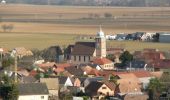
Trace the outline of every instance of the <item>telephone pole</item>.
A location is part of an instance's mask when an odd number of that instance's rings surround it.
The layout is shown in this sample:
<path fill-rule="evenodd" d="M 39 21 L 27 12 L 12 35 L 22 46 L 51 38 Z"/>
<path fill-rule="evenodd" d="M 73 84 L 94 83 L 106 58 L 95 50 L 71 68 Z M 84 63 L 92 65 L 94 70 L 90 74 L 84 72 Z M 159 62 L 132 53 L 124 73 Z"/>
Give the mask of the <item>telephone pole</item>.
<path fill-rule="evenodd" d="M 15 74 L 14 79 L 15 83 L 17 83 L 17 53 L 15 53 L 15 56 L 14 61 L 15 59 L 14 64 L 14 74 L 15 72 L 14 76 Z"/>

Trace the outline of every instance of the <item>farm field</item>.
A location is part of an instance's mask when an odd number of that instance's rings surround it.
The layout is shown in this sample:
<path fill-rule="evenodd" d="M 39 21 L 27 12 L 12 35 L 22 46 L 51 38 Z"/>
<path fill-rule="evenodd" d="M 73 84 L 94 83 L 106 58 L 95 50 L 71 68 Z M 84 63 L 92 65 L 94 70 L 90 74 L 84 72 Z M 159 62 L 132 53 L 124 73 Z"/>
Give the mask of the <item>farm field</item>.
<path fill-rule="evenodd" d="M 48 48 L 46 47 L 58 45 L 62 47 L 66 47 L 69 44 L 73 44 L 77 41 L 80 41 L 76 38 L 80 36 L 81 35 L 73 34 L 62 34 L 44 33 L 0 33 L 0 46 L 8 49 L 12 49 L 16 47 L 23 47 L 21 46 L 28 48 L 28 49 L 32 49 L 36 48 L 41 49 Z M 146 42 L 130 41 L 107 41 L 107 47 L 124 48 L 132 52 L 136 50 L 141 50 L 145 48 L 156 48 L 165 51 L 170 50 L 170 47 L 168 43 L 150 43 Z M 86 40 L 80 40 L 83 41 L 88 41 Z"/>
<path fill-rule="evenodd" d="M 128 33 L 140 31 L 151 32 L 170 32 L 170 8 L 166 7 L 106 7 L 88 7 L 58 6 L 54 6 L 32 5 L 8 4 L 6 5 L 0 5 L 0 46 L 11 49 L 15 47 L 22 46 L 29 48 L 35 48 L 42 49 L 54 45 L 67 46 L 65 45 L 71 44 L 79 40 L 75 37 L 79 37 L 81 35 L 95 35 L 99 30 L 99 25 L 102 25 L 102 28 L 106 35 L 107 34 L 124 33 Z M 108 41 L 107 45 L 114 47 L 123 47 L 130 51 L 139 50 L 146 48 L 157 48 L 163 50 L 170 50 L 169 44 L 157 43 L 151 43 L 127 41 Z M 11 25 L 14 27 L 9 31 L 5 31 L 2 26 L 4 25 Z"/>

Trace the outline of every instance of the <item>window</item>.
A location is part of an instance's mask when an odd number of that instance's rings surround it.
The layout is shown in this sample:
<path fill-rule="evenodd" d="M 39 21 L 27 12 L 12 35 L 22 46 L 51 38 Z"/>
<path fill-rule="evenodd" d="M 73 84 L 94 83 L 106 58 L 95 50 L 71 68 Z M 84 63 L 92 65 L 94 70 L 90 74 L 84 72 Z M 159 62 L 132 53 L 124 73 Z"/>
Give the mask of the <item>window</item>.
<path fill-rule="evenodd" d="M 90 60 L 90 55 L 89 57 L 89 62 Z"/>
<path fill-rule="evenodd" d="M 79 61 L 81 61 L 81 56 L 79 56 Z"/>
<path fill-rule="evenodd" d="M 76 61 L 76 56 L 74 56 L 74 61 Z"/>
<path fill-rule="evenodd" d="M 84 63 L 86 60 L 86 56 L 84 56 Z"/>
<path fill-rule="evenodd" d="M 106 87 L 102 87 L 102 89 L 106 89 Z"/>
<path fill-rule="evenodd" d="M 44 99 L 44 96 L 41 96 L 41 99 Z"/>

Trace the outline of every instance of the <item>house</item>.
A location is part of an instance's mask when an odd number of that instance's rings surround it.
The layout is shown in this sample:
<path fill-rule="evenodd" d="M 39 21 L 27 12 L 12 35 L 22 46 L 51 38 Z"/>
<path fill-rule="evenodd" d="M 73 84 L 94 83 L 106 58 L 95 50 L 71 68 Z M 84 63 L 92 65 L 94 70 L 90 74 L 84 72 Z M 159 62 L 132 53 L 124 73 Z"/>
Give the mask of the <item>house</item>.
<path fill-rule="evenodd" d="M 67 60 L 71 60 L 71 54 L 73 51 L 74 45 L 68 45 L 67 49 L 66 47 L 64 58 Z"/>
<path fill-rule="evenodd" d="M 101 66 L 97 64 L 91 63 L 86 65 L 94 69 L 98 70 L 102 70 Z"/>
<path fill-rule="evenodd" d="M 127 35 L 124 33 L 119 33 L 119 35 L 118 33 L 115 39 L 115 40 L 119 40 L 120 41 L 125 40 L 125 39 Z"/>
<path fill-rule="evenodd" d="M 168 59 L 162 59 L 160 60 L 156 60 L 150 63 L 149 66 L 153 67 L 154 71 L 168 71 L 168 70 L 170 67 L 170 60 Z"/>
<path fill-rule="evenodd" d="M 126 70 L 131 70 L 129 71 L 136 70 L 146 70 L 147 64 L 146 65 L 145 61 L 139 60 L 134 60 L 130 62 L 127 64 Z"/>
<path fill-rule="evenodd" d="M 49 92 L 47 87 L 45 83 L 25 83 L 27 84 L 23 83 L 25 84 L 18 84 L 19 95 L 18 100 L 48 100 L 48 98 Z"/>
<path fill-rule="evenodd" d="M 65 68 L 64 76 L 65 75 L 70 77 L 77 76 L 81 76 L 85 75 L 84 71 L 82 70 L 83 69 L 78 66 L 71 66 L 73 67 L 69 67 Z"/>
<path fill-rule="evenodd" d="M 0 4 L 6 4 L 6 1 L 4 0 L 2 0 Z"/>
<path fill-rule="evenodd" d="M 17 73 L 24 76 L 29 76 L 29 74 L 28 70 L 27 70 L 23 68 L 19 68 L 18 66 Z"/>
<path fill-rule="evenodd" d="M 96 39 L 95 37 L 95 42 L 76 42 L 76 44 L 74 46 L 73 50 L 71 54 L 71 63 L 78 64 L 88 63 L 93 60 L 93 59 L 97 57 L 98 58 L 106 57 L 106 41 L 104 33 L 100 27 L 100 31 L 97 34 Z"/>
<path fill-rule="evenodd" d="M 141 94 L 142 92 L 141 91 L 141 87 L 140 82 L 135 79 L 120 79 L 116 82 L 119 84 L 119 90 L 121 91 L 118 93 L 122 95 L 127 94 Z"/>
<path fill-rule="evenodd" d="M 164 34 L 160 34 L 159 38 L 159 42 L 166 43 L 170 43 L 170 39 L 168 38 L 170 38 L 170 34 L 168 33 L 162 33 Z"/>
<path fill-rule="evenodd" d="M 107 70 L 114 70 L 114 63 L 110 60 L 106 58 L 97 58 L 93 60 L 93 63 L 101 66 L 102 69 Z"/>
<path fill-rule="evenodd" d="M 18 48 L 14 48 L 11 53 L 11 56 L 14 57 L 15 57 L 16 53 L 18 57 L 21 58 L 24 56 L 32 56 L 33 54 L 31 50 L 27 50 L 26 48 L 22 47 L 16 47 Z"/>
<path fill-rule="evenodd" d="M 149 83 L 151 78 L 154 78 L 152 74 L 150 72 L 146 71 L 142 70 L 144 71 L 141 70 L 139 71 L 134 71 L 132 72 L 139 80 L 142 86 L 142 89 L 146 89 Z"/>
<path fill-rule="evenodd" d="M 91 100 L 100 100 L 102 97 L 107 96 L 115 96 L 113 95 L 117 94 L 118 86 L 112 82 L 100 82 L 94 81 L 90 83 L 85 89 L 85 93 L 93 99 Z"/>
<path fill-rule="evenodd" d="M 119 94 L 123 95 L 126 94 L 141 94 L 142 93 L 141 90 L 141 83 L 137 77 L 132 73 L 127 73 L 129 72 L 125 73 L 126 72 L 122 73 L 113 73 L 113 75 L 117 75 L 119 78 L 117 81 L 117 82 L 119 85 L 119 91 L 120 89 Z"/>
<path fill-rule="evenodd" d="M 22 76 L 20 82 L 23 83 L 37 83 L 38 81 L 35 77 L 31 76 Z"/>
<path fill-rule="evenodd" d="M 46 83 L 49 93 L 50 96 L 58 96 L 59 86 L 59 82 L 57 78 L 40 78 L 40 82 L 42 83 Z"/>
<path fill-rule="evenodd" d="M 109 47 L 111 48 L 107 48 L 107 55 L 111 55 L 122 54 L 125 50 L 126 49 L 120 48 L 113 48 Z"/>
<path fill-rule="evenodd" d="M 156 49 L 145 49 L 142 51 L 135 51 L 133 55 L 134 57 L 134 59 L 138 60 L 142 60 L 146 62 L 147 63 L 151 61 L 163 59 L 165 59 L 164 53 L 160 51 L 159 51 Z"/>
<path fill-rule="evenodd" d="M 84 87 L 84 82 L 86 79 L 86 77 L 76 77 L 74 80 L 74 84 L 73 82 L 74 86 L 79 87 Z"/>
<path fill-rule="evenodd" d="M 54 64 L 53 67 L 53 71 L 56 72 L 54 73 L 58 75 L 63 73 L 65 70 L 65 68 L 73 66 L 71 64 L 67 63 L 62 63 L 60 64 Z"/>
<path fill-rule="evenodd" d="M 91 82 L 96 82 L 94 81 L 101 82 L 105 79 L 102 77 L 94 77 L 92 78 L 86 78 L 84 81 L 84 87 L 88 86 Z"/>
<path fill-rule="evenodd" d="M 73 81 L 70 77 L 62 76 L 59 76 L 55 78 L 58 78 L 60 86 L 61 87 L 65 86 L 63 87 L 72 86 L 73 86 L 73 83 L 74 79 Z"/>

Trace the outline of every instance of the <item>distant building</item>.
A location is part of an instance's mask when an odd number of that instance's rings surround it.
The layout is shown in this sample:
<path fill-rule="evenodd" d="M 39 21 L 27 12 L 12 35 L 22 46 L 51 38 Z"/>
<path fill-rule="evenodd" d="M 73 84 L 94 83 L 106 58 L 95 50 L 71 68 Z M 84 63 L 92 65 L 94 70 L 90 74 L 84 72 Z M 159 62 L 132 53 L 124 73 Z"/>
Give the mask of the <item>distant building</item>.
<path fill-rule="evenodd" d="M 7 1 L 3 0 L 1 2 L 1 4 L 6 4 L 6 2 Z"/>
<path fill-rule="evenodd" d="M 27 50 L 26 48 L 22 47 L 16 47 L 18 48 L 14 48 L 11 53 L 11 56 L 14 57 L 15 57 L 15 55 L 16 53 L 18 57 L 21 58 L 24 56 L 32 56 L 33 54 L 31 50 Z"/>
<path fill-rule="evenodd" d="M 48 100 L 48 98 L 49 92 L 47 87 L 45 83 L 28 83 L 24 84 L 20 84 L 18 85 L 19 95 L 18 100 Z"/>
<path fill-rule="evenodd" d="M 100 27 L 100 31 L 97 34 L 96 39 L 95 37 L 95 42 L 77 42 L 74 46 L 73 51 L 71 53 L 71 62 L 77 64 L 84 63 L 88 63 L 94 59 L 95 58 L 101 58 L 106 57 L 106 39 L 104 33 Z"/>
<path fill-rule="evenodd" d="M 165 34 L 160 34 L 159 38 L 159 42 L 166 43 L 170 43 L 170 33 L 168 34 L 169 33 Z"/>

